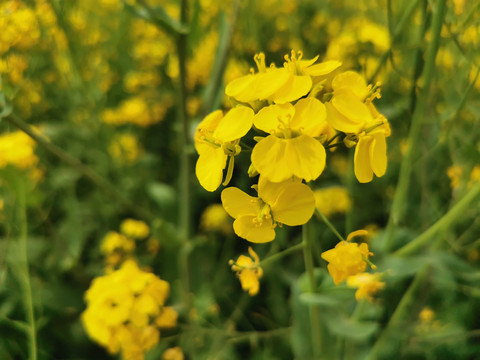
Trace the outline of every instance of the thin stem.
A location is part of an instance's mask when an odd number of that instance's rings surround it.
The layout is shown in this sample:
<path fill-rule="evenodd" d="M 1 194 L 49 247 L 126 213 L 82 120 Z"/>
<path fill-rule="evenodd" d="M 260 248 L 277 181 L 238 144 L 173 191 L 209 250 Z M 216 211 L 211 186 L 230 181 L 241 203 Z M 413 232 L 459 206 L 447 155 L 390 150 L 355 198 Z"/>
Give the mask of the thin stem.
<path fill-rule="evenodd" d="M 22 183 L 17 186 L 18 206 L 21 224 L 21 231 L 19 241 L 19 245 L 20 265 L 19 263 L 21 273 L 20 277 L 21 281 L 20 282 L 23 294 L 23 302 L 26 314 L 26 318 L 28 326 L 28 330 L 27 333 L 29 345 L 28 347 L 30 360 L 37 360 L 36 325 L 32 296 L 32 290 L 30 281 L 30 277 L 27 248 L 27 226 L 26 203 L 24 184 Z"/>
<path fill-rule="evenodd" d="M 424 69 L 422 73 L 422 83 L 412 118 L 406 153 L 401 165 L 399 178 L 386 231 L 385 238 L 385 246 L 388 251 L 391 246 L 393 235 L 396 227 L 402 219 L 405 211 L 412 171 L 416 153 L 415 150 L 420 140 L 420 132 L 424 120 L 434 72 L 435 68 L 435 60 L 440 41 L 440 34 L 442 26 L 446 0 L 439 0 L 434 14 L 432 26 L 432 37 L 426 52 L 426 59 Z"/>
<path fill-rule="evenodd" d="M 315 293 L 317 288 L 315 275 L 313 257 L 311 235 L 310 231 L 312 225 L 308 223 L 302 226 L 302 239 L 304 259 L 305 265 L 310 287 L 310 293 Z M 310 313 L 310 318 L 312 339 L 313 357 L 315 359 L 319 359 L 322 349 L 322 340 L 319 307 L 311 303 L 309 307 Z"/>
<path fill-rule="evenodd" d="M 415 252 L 424 245 L 440 230 L 450 226 L 463 218 L 463 215 L 470 205 L 480 194 L 480 183 L 478 183 L 459 201 L 443 216 L 438 220 L 429 228 L 419 236 L 412 241 L 401 248 L 394 253 L 395 255 L 404 256 Z"/>
<path fill-rule="evenodd" d="M 265 266 L 282 258 L 292 253 L 304 248 L 304 242 L 297 244 L 286 249 L 282 251 L 276 253 L 264 259 L 260 262 L 260 266 Z"/>
<path fill-rule="evenodd" d="M 340 241 L 346 241 L 336 229 L 330 221 L 317 209 L 316 208 L 316 213 L 317 217 L 321 219 Z"/>
<path fill-rule="evenodd" d="M 190 283 L 189 260 L 189 254 L 191 245 L 189 240 L 191 223 L 191 206 L 190 183 L 190 174 L 191 176 L 189 149 L 190 142 L 189 133 L 190 125 L 186 107 L 187 96 L 186 83 L 187 74 L 186 71 L 187 49 L 187 34 L 178 34 L 176 43 L 178 58 L 179 74 L 177 88 L 177 119 L 181 127 L 178 136 L 178 141 L 180 156 L 180 171 L 179 176 L 180 182 L 179 186 L 180 200 L 178 218 L 178 223 L 182 244 L 182 248 L 179 254 L 180 258 L 179 263 L 182 280 L 183 302 L 188 312 L 190 308 Z M 180 22 L 185 25 L 188 19 L 187 14 L 187 10 L 188 0 L 182 0 L 180 7 Z"/>
<path fill-rule="evenodd" d="M 26 123 L 15 114 L 11 113 L 3 119 L 29 136 L 42 148 L 89 179 L 96 185 L 103 189 L 112 196 L 116 198 L 119 202 L 127 206 L 137 213 L 140 216 L 150 221 L 154 219 L 153 215 L 142 208 L 139 207 L 124 196 L 123 194 L 116 190 L 115 186 L 105 179 L 92 169 L 54 144 L 44 138 L 44 137 L 37 133 Z"/>

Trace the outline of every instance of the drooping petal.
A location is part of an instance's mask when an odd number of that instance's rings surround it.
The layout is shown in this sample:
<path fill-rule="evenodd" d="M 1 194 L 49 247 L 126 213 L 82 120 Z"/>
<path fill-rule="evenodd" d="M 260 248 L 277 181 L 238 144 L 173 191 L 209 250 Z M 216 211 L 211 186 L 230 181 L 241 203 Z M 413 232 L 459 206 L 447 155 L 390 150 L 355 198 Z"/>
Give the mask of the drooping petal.
<path fill-rule="evenodd" d="M 258 202 L 258 198 L 250 196 L 241 190 L 235 187 L 228 187 L 223 190 L 221 194 L 221 198 L 222 204 L 226 212 L 231 216 L 237 219 L 241 217 L 247 215 L 256 216 L 260 213 L 260 208 Z"/>
<path fill-rule="evenodd" d="M 327 113 L 327 117 L 326 119 L 329 124 L 336 130 L 341 131 L 347 133 L 356 133 L 360 132 L 363 127 L 363 124 L 355 122 L 341 114 L 341 113 L 337 111 L 335 107 L 330 103 L 325 103 Z"/>
<path fill-rule="evenodd" d="M 196 166 L 196 176 L 202 186 L 208 191 L 213 192 L 220 186 L 223 176 L 223 170 L 226 165 L 227 156 L 221 147 L 216 148 L 211 146 L 204 148 L 197 161 Z"/>
<path fill-rule="evenodd" d="M 378 133 L 373 135 L 373 139 L 372 144 L 370 148 L 370 161 L 372 169 L 376 176 L 379 177 L 383 176 L 385 174 L 387 165 L 386 142 L 384 134 Z"/>
<path fill-rule="evenodd" d="M 361 75 L 353 71 L 348 71 L 338 74 L 332 81 L 332 87 L 334 91 L 338 91 L 342 89 L 348 89 L 361 101 L 363 101 L 367 95 L 369 91 L 365 79 Z"/>
<path fill-rule="evenodd" d="M 344 91 L 335 94 L 331 101 L 331 103 L 335 109 L 352 123 L 356 125 L 357 132 L 363 128 L 365 124 L 372 120 L 370 112 L 367 106 L 360 100 L 349 90 L 342 90 Z M 337 129 L 343 131 L 345 130 Z"/>
<path fill-rule="evenodd" d="M 280 89 L 268 99 L 271 100 L 278 104 L 288 103 L 296 100 L 306 95 L 311 89 L 312 85 L 312 81 L 310 76 L 293 76 L 290 82 L 287 83 Z"/>
<path fill-rule="evenodd" d="M 372 137 L 368 136 L 361 136 L 356 146 L 354 156 L 354 171 L 357 178 L 360 183 L 366 183 L 370 182 L 373 178 L 373 172 L 371 167 L 370 158 L 370 147 L 373 141 Z"/>
<path fill-rule="evenodd" d="M 317 64 L 313 65 L 305 69 L 305 73 L 306 73 L 311 76 L 322 76 L 327 75 L 335 70 L 341 66 L 343 64 L 339 61 L 335 60 L 329 60 L 331 61 L 327 61 Z"/>
<path fill-rule="evenodd" d="M 279 119 L 289 119 L 293 118 L 295 111 L 293 106 L 289 103 L 285 104 L 271 105 L 263 108 L 254 116 L 253 123 L 257 128 L 268 133 L 272 133 L 275 132 L 280 124 Z"/>
<path fill-rule="evenodd" d="M 271 210 L 275 221 L 291 226 L 302 225 L 309 221 L 312 216 L 315 209 L 315 199 L 312 190 L 306 185 L 302 183 L 290 183 L 279 195 L 276 203 L 272 206 Z"/>
<path fill-rule="evenodd" d="M 301 136 L 291 139 L 286 140 L 286 144 L 285 155 L 287 164 L 293 175 L 306 181 L 315 180 L 324 171 L 326 160 L 326 153 L 324 147 L 320 142 L 309 136 L 305 135 L 301 135 Z"/>
<path fill-rule="evenodd" d="M 314 58 L 310 59 L 301 60 L 297 60 L 298 65 L 299 63 L 299 68 L 303 70 L 304 70 L 312 65 L 316 62 L 319 57 L 319 55 L 316 55 Z"/>
<path fill-rule="evenodd" d="M 299 130 L 303 133 L 313 137 L 319 136 L 327 128 L 328 124 L 326 121 L 326 109 L 324 104 L 317 99 L 312 97 L 308 97 L 300 100 L 295 104 L 295 115 L 291 123 L 292 128 Z"/>
<path fill-rule="evenodd" d="M 263 73 L 256 74 L 255 86 L 256 90 L 256 99 L 267 99 L 269 98 L 283 87 L 287 82 L 291 81 L 293 75 L 289 73 L 286 69 L 282 68 L 276 68 Z"/>
<path fill-rule="evenodd" d="M 214 138 L 218 139 L 221 142 L 227 142 L 239 139 L 245 135 L 250 129 L 253 123 L 254 111 L 250 108 L 243 106 L 239 106 L 228 111 L 228 112 L 223 118 L 218 125 L 216 129 L 213 134 Z"/>
<path fill-rule="evenodd" d="M 259 173 L 273 182 L 280 182 L 287 179 L 293 175 L 286 158 L 285 153 L 288 140 L 280 139 L 273 135 L 270 135 L 265 138 L 256 144 L 252 151 L 251 158 L 252 164 Z"/>
<path fill-rule="evenodd" d="M 258 182 L 258 195 L 263 201 L 271 206 L 275 204 L 279 196 L 284 190 L 287 187 L 291 184 L 298 183 L 302 180 L 295 178 L 290 178 L 284 181 L 280 182 L 272 182 L 268 180 L 265 176 L 260 176 Z"/>
<path fill-rule="evenodd" d="M 249 215 L 240 217 L 234 221 L 233 227 L 235 232 L 238 236 L 247 240 L 254 243 L 264 243 L 272 241 L 275 237 L 275 233 L 271 219 L 264 219 L 260 224 L 256 222 L 258 216 L 247 216 Z"/>
<path fill-rule="evenodd" d="M 226 86 L 225 91 L 226 95 L 234 98 L 238 101 L 247 103 L 253 101 L 257 99 L 256 92 L 256 75 L 249 74 L 238 78 L 233 80 Z"/>

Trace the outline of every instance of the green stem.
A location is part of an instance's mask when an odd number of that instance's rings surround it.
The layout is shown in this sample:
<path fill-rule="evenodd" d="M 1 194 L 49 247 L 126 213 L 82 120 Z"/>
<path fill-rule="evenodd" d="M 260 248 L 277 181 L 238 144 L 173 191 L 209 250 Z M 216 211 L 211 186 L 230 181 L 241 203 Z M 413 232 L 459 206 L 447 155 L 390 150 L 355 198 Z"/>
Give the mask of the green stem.
<path fill-rule="evenodd" d="M 419 236 L 412 241 L 401 248 L 394 253 L 396 255 L 403 256 L 414 253 L 420 248 L 429 242 L 430 239 L 441 229 L 449 227 L 457 221 L 461 220 L 464 213 L 470 205 L 480 194 L 480 183 L 477 183 L 474 187 L 443 216 L 438 220 L 429 228 Z"/>
<path fill-rule="evenodd" d="M 260 266 L 266 266 L 272 262 L 274 262 L 292 253 L 304 248 L 304 242 L 297 244 L 286 249 L 282 251 L 276 253 L 264 259 L 260 262 Z"/>
<path fill-rule="evenodd" d="M 398 330 L 402 323 L 407 323 L 410 313 L 411 307 L 417 300 L 416 295 L 427 277 L 429 270 L 429 265 L 425 265 L 416 276 L 403 296 L 390 319 L 387 325 L 376 341 L 366 360 L 375 360 L 379 358 L 379 354 L 381 354 L 385 346 L 389 345 L 390 347 L 396 340 L 395 335 L 397 334 L 395 330 Z"/>
<path fill-rule="evenodd" d="M 420 139 L 421 128 L 423 124 L 435 68 L 435 60 L 440 41 L 440 34 L 442 26 L 446 0 L 439 0 L 433 17 L 432 30 L 432 37 L 426 52 L 426 59 L 424 69 L 422 75 L 422 83 L 412 118 L 406 153 L 401 165 L 399 178 L 385 235 L 385 247 L 388 251 L 391 246 L 393 235 L 396 227 L 402 219 L 405 211 L 412 171 L 416 153 Z"/>
<path fill-rule="evenodd" d="M 398 41 L 399 37 L 403 34 L 405 26 L 409 25 L 411 23 L 410 20 L 420 0 L 410 1 L 410 4 L 403 14 L 403 15 L 399 22 L 395 28 L 393 35 L 391 39 L 391 45 L 389 49 L 382 55 L 376 68 L 372 76 L 369 78 L 368 83 L 372 83 L 373 81 L 378 75 L 388 59 L 392 53 L 394 43 Z"/>
<path fill-rule="evenodd" d="M 316 215 L 324 222 L 340 241 L 346 241 L 336 229 L 330 221 L 317 209 L 316 210 Z"/>
<path fill-rule="evenodd" d="M 21 230 L 19 242 L 20 268 L 20 283 L 22 288 L 23 298 L 23 303 L 25 310 L 28 327 L 27 333 L 29 346 L 28 345 L 29 357 L 30 360 L 37 360 L 36 325 L 32 296 L 32 288 L 31 288 L 27 248 L 27 226 L 26 203 L 24 183 L 20 184 L 17 184 L 18 208 L 20 216 L 21 226 Z"/>
<path fill-rule="evenodd" d="M 26 123 L 15 114 L 11 113 L 3 119 L 29 136 L 42 148 L 89 179 L 96 185 L 103 189 L 112 196 L 116 198 L 119 202 L 127 206 L 137 213 L 140 216 L 148 220 L 153 220 L 154 216 L 150 213 L 139 207 L 124 196 L 123 194 L 116 190 L 115 186 L 105 179 L 92 169 L 75 158 L 37 133 Z"/>
<path fill-rule="evenodd" d="M 304 259 L 307 274 L 309 281 L 310 293 L 315 293 L 317 289 L 314 267 L 311 236 L 311 224 L 308 223 L 302 226 L 302 239 Z M 312 303 L 309 308 L 310 312 L 310 318 L 312 339 L 313 357 L 315 359 L 319 359 L 322 349 L 322 337 L 319 308 Z"/>
<path fill-rule="evenodd" d="M 190 144 L 189 133 L 190 125 L 186 107 L 187 96 L 186 81 L 187 75 L 186 71 L 187 51 L 187 34 L 178 34 L 176 43 L 178 59 L 179 73 L 177 89 L 177 114 L 178 122 L 181 127 L 178 136 L 178 142 L 180 154 L 180 159 L 179 188 L 180 198 L 178 218 L 178 223 L 182 248 L 179 254 L 180 258 L 179 263 L 182 280 L 183 302 L 187 311 L 191 308 L 190 293 L 190 285 L 189 256 L 191 245 L 189 240 L 191 223 L 191 210 L 190 179 L 191 175 L 189 149 Z M 180 6 L 180 23 L 186 24 L 188 19 L 187 0 L 182 0 Z"/>

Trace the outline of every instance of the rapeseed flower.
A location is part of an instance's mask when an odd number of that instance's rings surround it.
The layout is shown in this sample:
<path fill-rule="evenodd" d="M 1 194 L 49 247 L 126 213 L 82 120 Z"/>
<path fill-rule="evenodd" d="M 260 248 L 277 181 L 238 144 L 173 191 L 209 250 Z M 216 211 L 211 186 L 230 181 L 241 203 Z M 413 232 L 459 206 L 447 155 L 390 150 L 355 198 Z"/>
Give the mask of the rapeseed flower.
<path fill-rule="evenodd" d="M 0 168 L 6 167 L 8 165 L 12 165 L 20 169 L 31 169 L 36 166 L 39 160 L 34 151 L 37 143 L 28 135 L 21 131 L 16 131 L 0 135 Z"/>
<path fill-rule="evenodd" d="M 370 252 L 366 243 L 359 244 L 350 242 L 351 239 L 355 236 L 362 235 L 366 235 L 366 231 L 360 230 L 352 233 L 347 237 L 347 241 L 340 241 L 333 249 L 323 252 L 321 256 L 323 259 L 329 262 L 327 268 L 335 284 L 337 285 L 344 281 L 347 277 L 364 272 L 367 266 L 368 258 L 372 253 Z"/>
<path fill-rule="evenodd" d="M 121 352 L 124 359 L 134 358 L 140 360 L 144 359 L 144 353 L 158 343 L 160 334 L 158 323 L 165 323 L 162 319 L 166 316 L 175 320 L 167 322 L 167 326 L 175 326 L 176 319 L 172 313 L 177 313 L 170 307 L 163 306 L 169 294 L 169 284 L 153 274 L 140 270 L 134 260 L 127 260 L 120 269 L 109 274 L 95 279 L 84 296 L 87 303 L 87 309 L 81 314 L 82 322 L 86 331 L 91 338 L 104 347 L 112 354 Z"/>
<path fill-rule="evenodd" d="M 231 221 L 227 213 L 221 204 L 211 204 L 204 210 L 201 216 L 200 223 L 200 227 L 205 231 L 219 231 L 225 234 L 229 234 L 231 231 Z"/>
<path fill-rule="evenodd" d="M 241 284 L 243 290 L 248 292 L 250 296 L 254 296 L 258 293 L 260 285 L 259 280 L 263 275 L 263 270 L 259 265 L 260 261 L 258 256 L 253 249 L 249 246 L 248 251 L 251 257 L 240 255 L 236 262 L 230 260 L 231 269 L 236 272 Z"/>
<path fill-rule="evenodd" d="M 387 168 L 386 137 L 390 136 L 390 129 L 387 119 L 377 111 L 372 101 L 380 96 L 378 87 L 367 86 L 365 80 L 358 74 L 352 71 L 347 71 L 336 76 L 332 81 L 333 97 L 326 105 L 327 113 L 327 120 L 333 128 L 346 133 L 345 144 L 350 147 L 356 145 L 354 157 L 354 172 L 359 182 L 363 183 L 370 182 L 373 178 L 373 174 L 379 177 L 383 176 Z"/>
<path fill-rule="evenodd" d="M 120 231 L 125 235 L 131 238 L 137 239 L 141 239 L 145 238 L 149 235 L 150 231 L 149 227 L 146 223 L 142 221 L 129 218 L 124 220 L 120 225 Z"/>
<path fill-rule="evenodd" d="M 173 347 L 166 350 L 165 351 L 162 356 L 162 360 L 184 360 L 184 356 L 183 352 L 180 347 L 176 346 L 178 347 Z"/>
<path fill-rule="evenodd" d="M 225 93 L 240 102 L 247 103 L 253 102 L 257 100 L 265 100 L 272 101 L 278 104 L 282 104 L 294 101 L 308 94 L 312 88 L 313 82 L 311 77 L 318 77 L 327 75 L 339 67 L 341 63 L 337 61 L 330 61 L 318 64 L 314 64 L 319 57 L 307 60 L 302 60 L 303 52 L 294 53 L 293 49 L 291 55 L 285 55 L 285 62 L 283 68 L 277 68 L 273 64 L 269 67 L 266 66 L 264 53 L 256 54 L 254 58 L 257 66 L 258 72 L 243 76 L 232 81 L 226 86 Z"/>
<path fill-rule="evenodd" d="M 196 175 L 201 185 L 208 191 L 214 191 L 219 187 L 222 182 L 223 176 L 223 171 L 227 164 L 227 159 L 229 159 L 229 166 L 224 186 L 228 183 L 233 172 L 234 157 L 242 151 L 239 145 L 240 138 L 247 134 L 251 127 L 253 122 L 254 113 L 252 109 L 243 106 L 239 106 L 228 111 L 224 117 L 221 110 L 217 110 L 206 116 L 198 126 L 195 135 L 195 147 L 199 155 L 196 166 Z"/>
<path fill-rule="evenodd" d="M 312 190 L 298 179 L 291 179 L 278 183 L 274 183 L 262 176 L 260 176 L 257 188 L 258 192 L 258 197 L 252 197 L 236 187 L 230 187 L 223 190 L 221 195 L 222 203 L 227 213 L 235 219 L 233 226 L 235 232 L 238 236 L 255 243 L 263 243 L 271 241 L 275 238 L 275 228 L 277 224 L 284 224 L 290 226 L 302 225 L 309 221 L 315 209 L 315 202 Z"/>
<path fill-rule="evenodd" d="M 330 186 L 332 187 L 322 188 L 314 190 L 315 204 L 316 208 L 324 215 L 328 217 L 334 214 L 341 214 L 345 213 L 350 209 L 351 205 L 351 200 L 348 193 L 347 189 L 343 187 L 339 186 Z"/>
<path fill-rule="evenodd" d="M 369 301 L 373 301 L 373 295 L 385 287 L 385 282 L 380 281 L 381 275 L 377 273 L 373 274 L 364 272 L 358 274 L 349 276 L 346 281 L 348 286 L 353 288 L 357 288 L 355 295 L 356 300 L 365 299 Z"/>
<path fill-rule="evenodd" d="M 251 156 L 252 164 L 259 173 L 273 182 L 280 182 L 295 176 L 308 182 L 317 179 L 324 169 L 326 161 L 326 152 L 318 138 L 322 137 L 326 139 L 331 129 L 326 120 L 326 112 L 325 105 L 315 98 L 310 97 L 299 100 L 294 107 L 291 103 L 266 106 L 256 114 L 253 121 L 255 127 L 270 134 L 255 145 Z"/>

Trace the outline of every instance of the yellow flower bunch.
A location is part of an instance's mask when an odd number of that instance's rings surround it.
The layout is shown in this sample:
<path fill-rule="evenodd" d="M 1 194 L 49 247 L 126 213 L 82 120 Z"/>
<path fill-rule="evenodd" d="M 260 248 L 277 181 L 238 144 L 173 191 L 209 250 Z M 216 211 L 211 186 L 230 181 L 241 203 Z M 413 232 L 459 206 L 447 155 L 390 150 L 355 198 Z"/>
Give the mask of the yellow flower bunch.
<path fill-rule="evenodd" d="M 131 256 L 135 249 L 135 241 L 132 239 L 124 235 L 114 231 L 109 231 L 105 236 L 102 241 L 101 248 L 100 247 L 101 252 L 105 257 L 106 262 L 108 266 L 107 269 L 108 271 L 112 270 L 115 266 L 119 265 L 122 261 Z"/>
<path fill-rule="evenodd" d="M 367 266 L 368 258 L 372 253 L 370 252 L 366 243 L 359 244 L 350 242 L 353 237 L 367 234 L 366 230 L 359 230 L 352 233 L 347 237 L 347 241 L 341 241 L 333 249 L 323 252 L 321 256 L 323 259 L 329 262 L 327 268 L 336 286 L 337 285 L 344 281 L 349 277 L 364 272 Z"/>
<path fill-rule="evenodd" d="M 348 286 L 353 288 L 357 288 L 355 295 L 356 300 L 365 299 L 371 302 L 373 299 L 373 295 L 385 287 L 385 283 L 380 280 L 381 275 L 377 273 L 373 274 L 367 273 L 360 273 L 355 275 L 349 276 L 346 281 Z"/>
<path fill-rule="evenodd" d="M 231 222 L 227 212 L 225 210 L 221 204 L 211 204 L 204 210 L 201 216 L 200 222 L 200 226 L 202 230 L 207 231 L 219 231 L 225 234 L 231 233 Z"/>
<path fill-rule="evenodd" d="M 137 139 L 137 137 L 131 134 L 121 134 L 117 136 L 116 135 L 108 148 L 109 153 L 118 163 L 130 165 L 135 163 L 138 158 L 143 151 Z"/>
<path fill-rule="evenodd" d="M 171 307 L 165 306 L 165 302 L 169 294 L 169 283 L 152 274 L 141 270 L 134 261 L 130 260 L 124 263 L 120 269 L 109 274 L 95 278 L 84 296 L 87 306 L 81 317 L 84 328 L 90 337 L 95 341 L 106 348 L 111 354 L 121 353 L 124 359 L 135 359 L 140 360 L 144 359 L 144 352 L 150 349 L 158 343 L 160 335 L 159 329 L 176 326 L 177 312 Z"/>
<path fill-rule="evenodd" d="M 236 272 L 241 284 L 243 290 L 248 292 L 250 296 L 254 296 L 258 294 L 260 285 L 259 280 L 263 275 L 263 270 L 259 265 L 260 261 L 258 256 L 253 249 L 249 246 L 248 251 L 251 257 L 240 255 L 237 261 L 230 260 L 231 269 Z"/>
<path fill-rule="evenodd" d="M 143 239 L 147 237 L 150 233 L 150 228 L 145 222 L 129 218 L 124 220 L 120 225 L 120 231 L 125 235 L 131 238 L 138 239 Z"/>
<path fill-rule="evenodd" d="M 14 0 L 6 0 L 0 6 L 0 29 L 3 29 L 0 33 L 0 55 L 2 55 L 11 49 L 26 50 L 31 48 L 37 44 L 40 37 L 40 30 L 38 26 L 37 18 L 35 12 L 24 4 L 22 1 Z"/>
<path fill-rule="evenodd" d="M 34 152 L 36 145 L 35 141 L 30 137 L 21 131 L 12 132 L 0 135 L 0 168 L 6 167 L 9 164 L 21 169 L 32 169 L 38 162 L 38 158 Z"/>
<path fill-rule="evenodd" d="M 348 193 L 347 189 L 343 187 L 339 186 L 333 186 L 325 188 L 321 188 L 314 190 L 315 206 L 321 213 L 327 217 L 336 214 L 340 214 L 344 213 L 350 209 L 351 205 L 351 200 Z"/>

